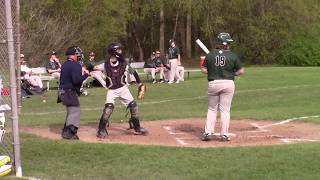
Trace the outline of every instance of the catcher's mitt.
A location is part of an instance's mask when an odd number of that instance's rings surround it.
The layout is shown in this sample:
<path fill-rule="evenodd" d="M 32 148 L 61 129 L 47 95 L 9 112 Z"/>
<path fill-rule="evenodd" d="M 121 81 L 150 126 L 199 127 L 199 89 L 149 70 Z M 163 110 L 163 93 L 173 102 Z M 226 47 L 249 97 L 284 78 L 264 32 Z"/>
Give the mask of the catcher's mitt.
<path fill-rule="evenodd" d="M 146 90 L 146 86 L 145 85 L 141 83 L 138 87 L 138 99 L 144 99 L 144 97 Z"/>

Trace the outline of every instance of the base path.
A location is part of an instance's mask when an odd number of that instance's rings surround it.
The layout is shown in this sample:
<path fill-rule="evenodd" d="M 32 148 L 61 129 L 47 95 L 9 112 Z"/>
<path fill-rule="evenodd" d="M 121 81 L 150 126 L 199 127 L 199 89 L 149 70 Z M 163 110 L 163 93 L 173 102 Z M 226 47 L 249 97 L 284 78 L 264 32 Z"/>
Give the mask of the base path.
<path fill-rule="evenodd" d="M 230 137 L 233 139 L 229 142 L 221 142 L 217 139 L 207 142 L 201 141 L 202 134 L 204 129 L 205 119 L 193 118 L 195 119 L 164 120 L 160 121 L 142 121 L 141 123 L 143 127 L 147 129 L 149 133 L 145 136 L 133 135 L 132 131 L 126 129 L 129 127 L 128 123 L 111 123 L 108 129 L 109 135 L 106 139 L 100 139 L 96 138 L 97 124 L 82 125 L 78 133 L 80 141 L 92 143 L 113 143 L 132 144 L 155 145 L 187 147 L 211 147 L 234 146 L 254 146 L 280 144 L 284 144 L 308 142 L 320 142 L 320 125 L 316 124 L 292 121 L 284 121 L 280 122 L 268 121 L 238 120 L 231 120 L 230 129 Z M 40 127 L 27 127 L 21 128 L 22 132 L 30 133 L 42 137 L 52 139 L 61 139 L 60 135 L 62 127 L 55 127 L 46 128 Z M 216 128 L 217 132 L 220 127 L 220 123 L 217 123 Z"/>

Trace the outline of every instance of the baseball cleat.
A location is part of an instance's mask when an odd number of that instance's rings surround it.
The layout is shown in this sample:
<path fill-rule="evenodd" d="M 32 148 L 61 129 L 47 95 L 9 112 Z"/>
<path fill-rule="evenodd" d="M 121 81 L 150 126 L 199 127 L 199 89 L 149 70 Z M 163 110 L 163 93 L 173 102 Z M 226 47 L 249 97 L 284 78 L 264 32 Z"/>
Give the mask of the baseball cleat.
<path fill-rule="evenodd" d="M 72 126 L 66 126 L 68 127 L 64 127 L 62 133 L 61 132 L 61 136 L 63 139 L 72 140 L 79 140 L 79 138 L 76 131 L 77 131 L 77 128 L 76 128 Z"/>
<path fill-rule="evenodd" d="M 106 129 L 101 129 L 100 131 L 99 129 L 96 135 L 96 137 L 103 139 L 106 138 L 107 134 L 108 136 L 108 133 Z"/>
<path fill-rule="evenodd" d="M 63 133 L 62 136 L 63 139 L 72 140 L 79 140 L 79 138 L 77 134 L 69 134 Z"/>
<path fill-rule="evenodd" d="M 231 138 L 226 135 L 221 135 L 220 137 L 220 141 L 224 142 L 229 141 L 231 141 Z"/>
<path fill-rule="evenodd" d="M 202 139 L 202 141 L 208 141 L 212 140 L 212 134 L 208 133 L 204 133 Z"/>
<path fill-rule="evenodd" d="M 135 135 L 146 135 L 147 133 L 147 132 L 144 128 L 140 127 L 139 129 L 135 129 L 134 132 Z"/>

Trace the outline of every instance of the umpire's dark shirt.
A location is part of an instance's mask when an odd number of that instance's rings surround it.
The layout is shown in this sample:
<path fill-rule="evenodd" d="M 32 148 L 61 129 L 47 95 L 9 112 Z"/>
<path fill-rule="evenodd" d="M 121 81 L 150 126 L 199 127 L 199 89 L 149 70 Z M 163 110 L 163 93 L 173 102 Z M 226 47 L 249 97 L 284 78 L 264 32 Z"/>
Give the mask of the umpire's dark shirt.
<path fill-rule="evenodd" d="M 64 62 L 61 68 L 60 83 L 60 88 L 63 89 L 71 89 L 77 91 L 79 90 L 81 86 L 83 81 L 88 77 L 88 74 L 86 74 L 82 75 L 82 68 L 80 64 L 78 62 L 68 59 L 68 60 Z"/>

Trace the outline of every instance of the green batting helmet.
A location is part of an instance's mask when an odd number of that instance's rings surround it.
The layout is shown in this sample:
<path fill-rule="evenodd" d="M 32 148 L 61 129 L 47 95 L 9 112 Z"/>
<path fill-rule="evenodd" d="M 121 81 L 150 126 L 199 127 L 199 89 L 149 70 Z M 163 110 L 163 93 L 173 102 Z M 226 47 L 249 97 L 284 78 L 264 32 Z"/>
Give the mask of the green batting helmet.
<path fill-rule="evenodd" d="M 226 45 L 230 42 L 233 42 L 233 39 L 232 39 L 230 34 L 228 33 L 223 32 L 219 34 L 218 33 L 217 40 L 218 42 L 224 45 Z"/>

